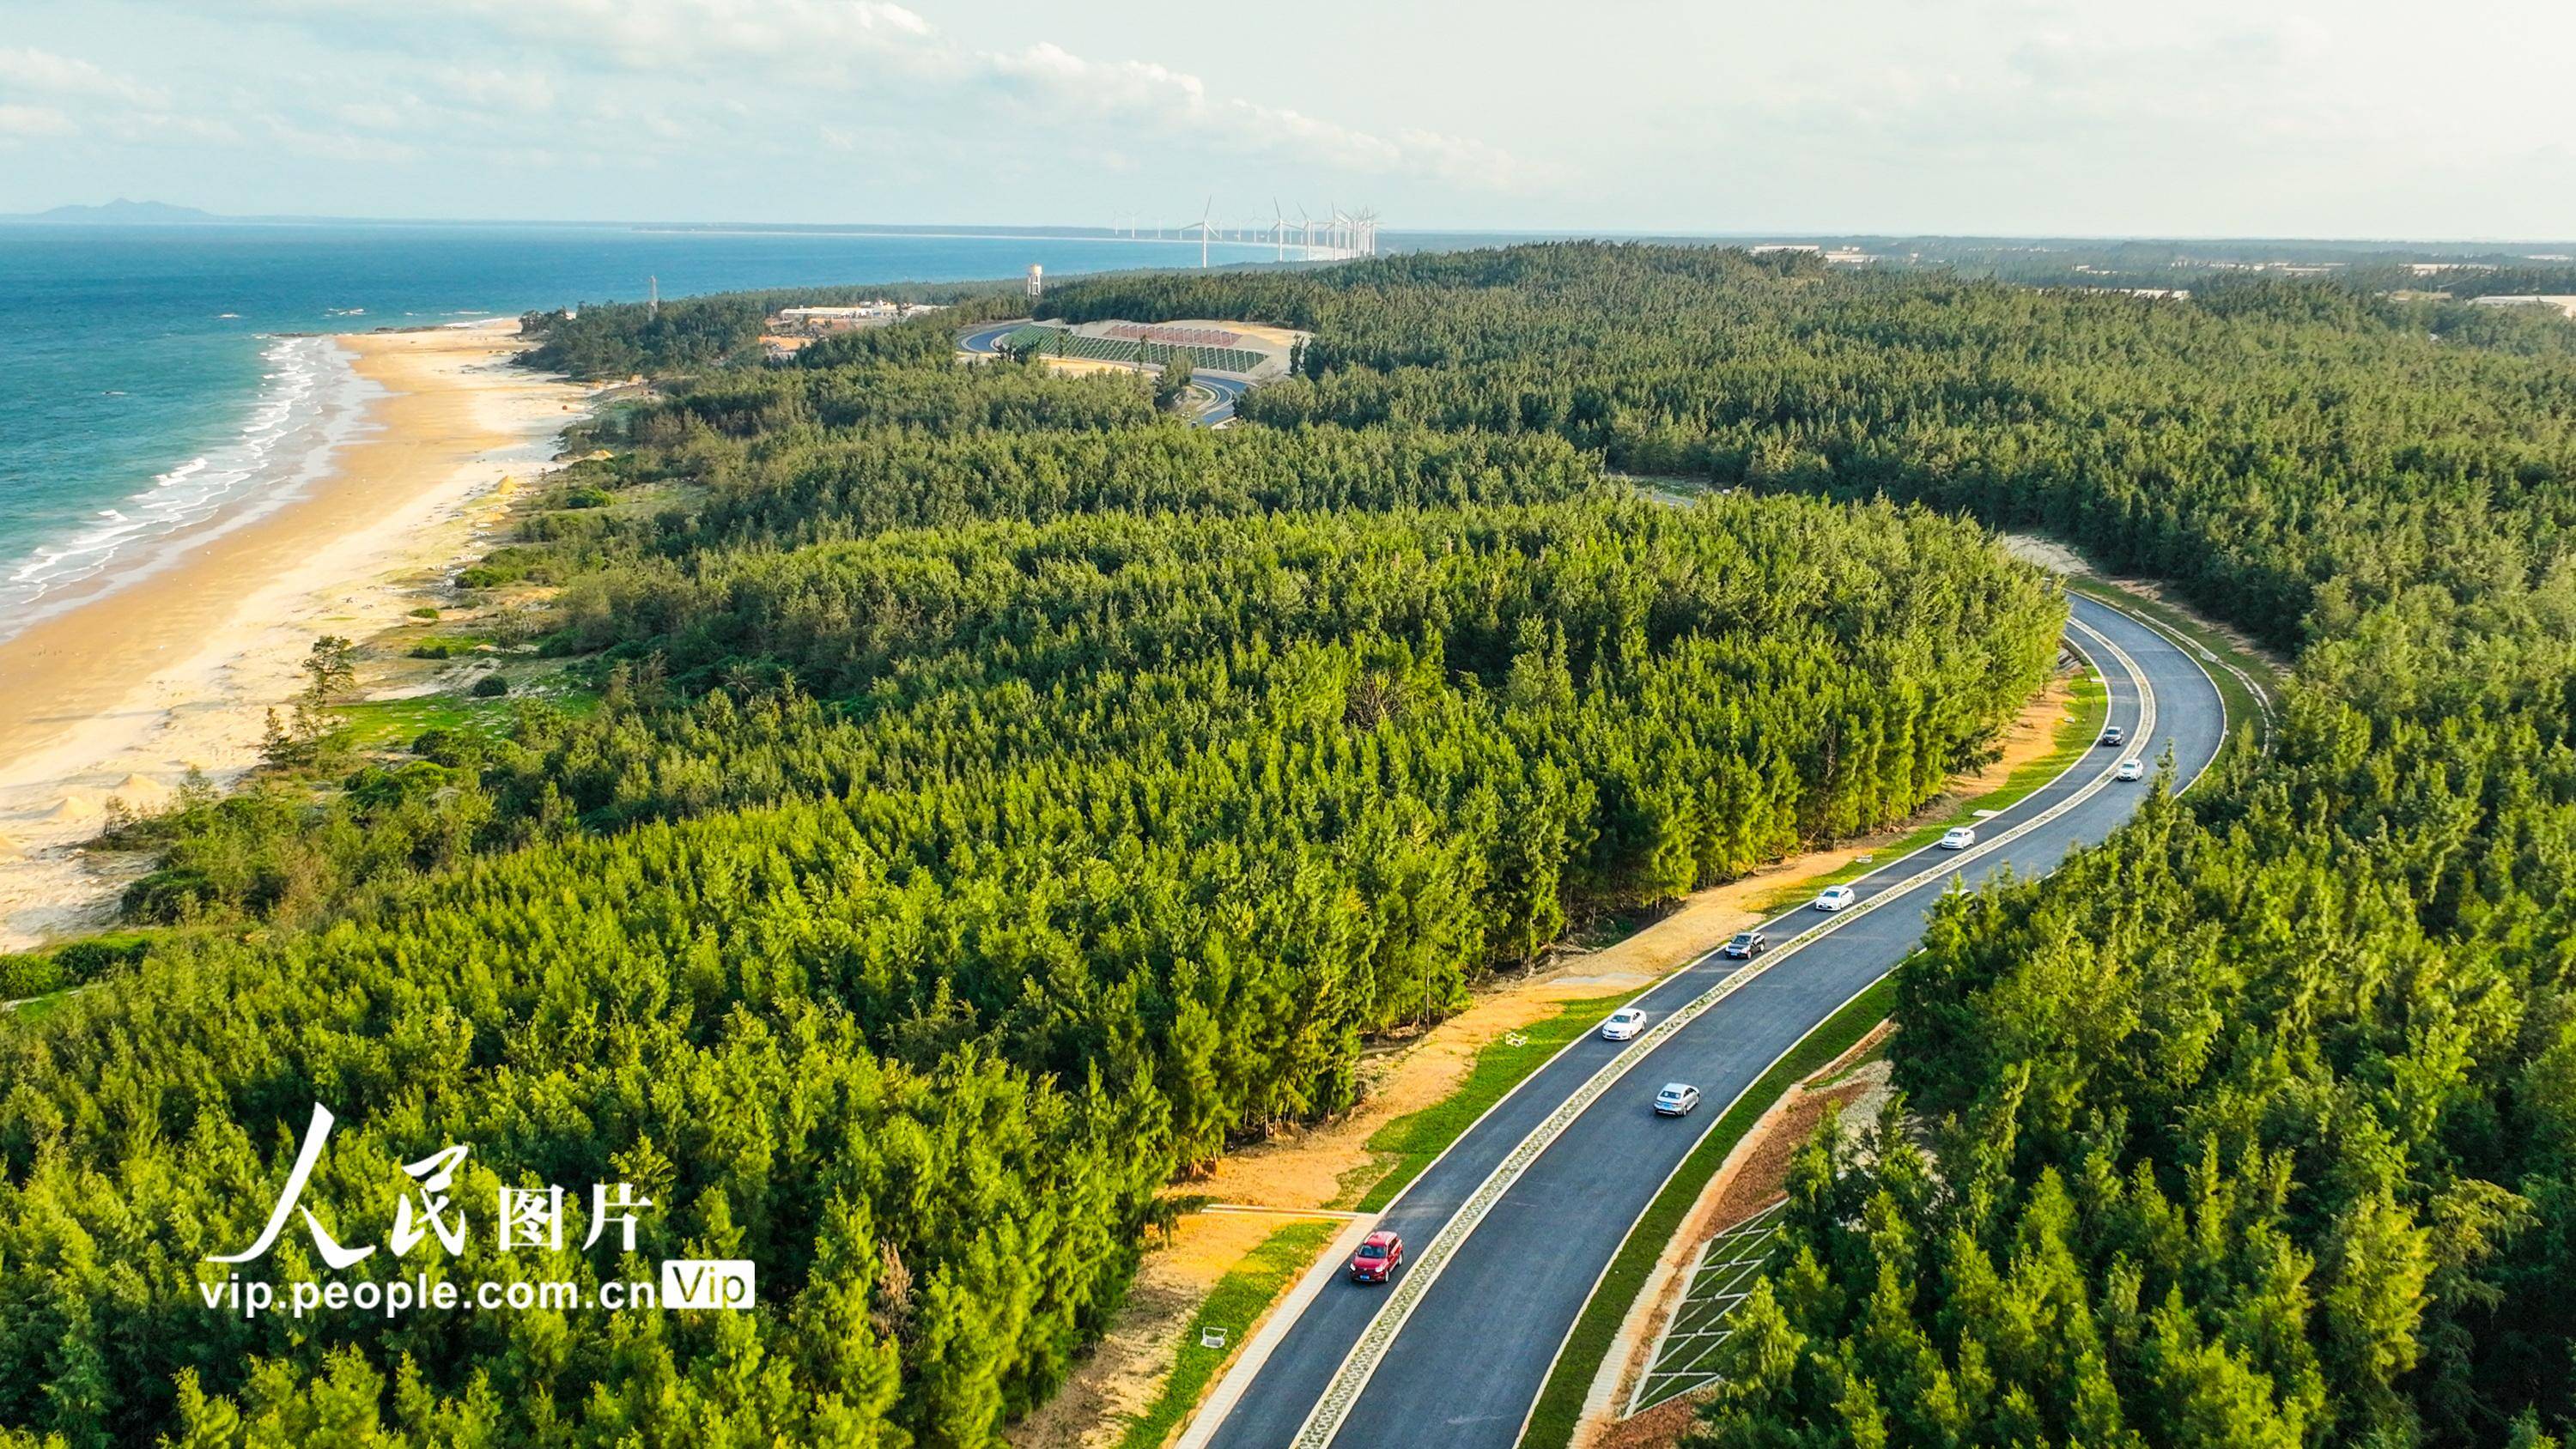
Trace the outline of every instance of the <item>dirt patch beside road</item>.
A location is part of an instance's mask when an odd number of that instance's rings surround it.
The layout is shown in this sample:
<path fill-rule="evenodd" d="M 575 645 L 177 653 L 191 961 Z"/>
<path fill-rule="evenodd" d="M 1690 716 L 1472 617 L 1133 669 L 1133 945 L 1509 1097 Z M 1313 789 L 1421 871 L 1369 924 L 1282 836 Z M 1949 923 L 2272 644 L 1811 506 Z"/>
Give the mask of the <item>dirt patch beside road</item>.
<path fill-rule="evenodd" d="M 1761 919 L 1756 907 L 1801 881 L 1829 874 L 1910 834 L 1910 823 L 1846 845 L 1796 856 L 1748 876 L 1694 893 L 1642 930 L 1598 951 L 1558 950 L 1539 971 L 1487 983 L 1470 1006 L 1405 1043 L 1370 1054 L 1360 1067 L 1361 1103 L 1347 1116 L 1230 1152 L 1204 1177 L 1173 1189 L 1218 1203 L 1304 1210 L 1346 1204 L 1383 1173 L 1388 1156 L 1366 1145 L 1385 1124 L 1446 1100 L 1465 1082 L 1482 1050 L 1506 1034 L 1555 1016 L 1563 1003 L 1642 989 Z M 1148 1252 L 1134 1292 L 1106 1339 L 1080 1363 L 1054 1400 L 1008 1432 L 1014 1449 L 1104 1449 L 1119 1442 L 1126 1420 L 1151 1404 L 1171 1366 L 1178 1339 L 1215 1284 L 1285 1219 L 1244 1214 L 1193 1213 L 1179 1221 L 1168 1244 Z M 2002 739 L 2000 757 L 1927 806 L 1922 817 L 1955 809 L 1961 796 L 1997 789 L 2019 765 L 2048 754 L 2067 712 L 2067 686 L 2060 678 L 2024 709 Z"/>

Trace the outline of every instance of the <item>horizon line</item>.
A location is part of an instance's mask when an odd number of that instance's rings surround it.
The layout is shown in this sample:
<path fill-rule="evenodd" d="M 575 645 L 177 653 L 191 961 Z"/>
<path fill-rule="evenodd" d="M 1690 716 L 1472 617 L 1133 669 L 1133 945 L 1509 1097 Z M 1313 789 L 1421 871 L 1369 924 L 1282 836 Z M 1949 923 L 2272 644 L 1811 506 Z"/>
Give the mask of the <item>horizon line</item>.
<path fill-rule="evenodd" d="M 453 227 L 547 227 L 649 231 L 797 232 L 805 234 L 983 236 L 1082 241 L 1187 242 L 1195 237 L 1140 236 L 1109 226 L 1061 222 L 813 222 L 725 219 L 718 220 L 351 216 L 310 213 L 228 213 L 157 201 L 133 202 L 121 197 L 107 203 L 64 203 L 41 211 L 0 213 L 0 225 L 80 225 L 77 217 L 56 217 L 57 212 L 111 209 L 121 204 L 188 214 L 182 219 L 101 222 L 117 228 L 326 225 Z M 1944 231 L 1894 229 L 1549 227 L 1426 224 L 1378 227 L 1381 236 L 1466 236 L 1552 240 L 1936 240 L 1958 242 L 2046 242 L 2219 244 L 2309 244 L 2467 247 L 2576 246 L 2576 238 L 2493 236 L 2339 236 L 2330 234 Z M 1255 247 L 1275 245 L 1265 236 L 1214 241 L 1214 245 Z"/>

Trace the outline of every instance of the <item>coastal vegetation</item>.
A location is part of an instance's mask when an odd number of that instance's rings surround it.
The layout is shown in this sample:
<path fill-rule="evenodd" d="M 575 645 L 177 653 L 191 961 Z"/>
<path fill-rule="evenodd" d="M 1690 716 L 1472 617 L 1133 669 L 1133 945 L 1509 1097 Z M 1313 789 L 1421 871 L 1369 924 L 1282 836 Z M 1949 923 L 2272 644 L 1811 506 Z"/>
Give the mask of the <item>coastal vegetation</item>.
<path fill-rule="evenodd" d="M 458 581 L 469 597 L 545 598 L 545 649 L 591 682 L 587 697 L 455 702 L 509 712 L 504 730 L 430 729 L 391 751 L 332 730 L 347 651 L 327 643 L 262 778 L 133 827 L 161 856 L 127 901 L 148 946 L 0 1046 L 0 1425 L 35 1443 L 439 1442 L 984 1444 L 1052 1389 L 1120 1300 L 1162 1188 L 1245 1137 L 1349 1107 L 1363 1042 L 1454 1010 L 1484 973 L 1528 960 L 1577 920 L 1682 893 L 1800 846 L 1900 819 L 1984 755 L 2053 662 L 2063 597 L 1970 524 L 1899 506 L 1730 497 L 1680 511 L 1636 499 L 1566 439 L 1402 427 L 1195 430 L 1157 411 L 1146 379 L 954 363 L 946 332 L 906 323 L 829 365 L 718 366 L 614 417 L 614 454 L 533 495 L 511 538 Z M 402 1165 L 463 1145 L 449 1196 L 473 1219 L 506 1186 L 627 1182 L 652 1201 L 631 1254 L 499 1246 L 485 1220 L 434 1271 L 461 1281 L 623 1282 L 668 1257 L 754 1261 L 762 1307 L 746 1316 L 573 1309 L 312 1319 L 206 1311 L 194 1290 L 258 1232 L 318 1101 L 339 1119 L 305 1202 L 345 1242 L 378 1244 L 413 1184 Z M 247 1273 L 305 1279 L 320 1267 L 300 1225 Z M 645 318 L 640 345 L 699 368 L 690 333 Z M 381 1250 L 342 1276 L 390 1283 L 426 1261 Z"/>
<path fill-rule="evenodd" d="M 2576 327 L 2335 284 L 2256 279 L 2180 303 L 1917 274 L 1837 275 L 1796 254 L 1553 244 L 1279 273 L 1110 277 L 1055 288 L 1051 316 L 1252 318 L 1310 330 L 1297 377 L 1253 391 L 1221 433 L 1158 415 L 1149 379 L 952 362 L 953 313 L 768 366 L 743 356 L 739 300 L 583 311 L 541 358 L 580 371 L 691 376 L 605 422 L 614 455 L 532 510 L 465 587 L 539 591 L 547 649 L 593 682 L 590 702 L 505 698 L 506 730 L 430 730 L 401 751 L 336 762 L 325 741 L 245 791 L 152 821 L 163 856 L 130 905 L 163 933 L 0 1046 L 0 1442 L 993 1443 L 1106 1324 L 1162 1186 L 1245 1136 L 1347 1107 L 1367 1036 L 1434 1017 L 1575 925 L 1906 814 L 1981 753 L 2049 667 L 2063 599 L 1954 513 L 2052 532 L 2299 656 L 2272 737 L 2051 876 L 1954 900 L 1896 984 L 1895 1070 L 1916 1126 L 1801 1155 L 1779 1265 L 1746 1305 L 1701 1436 L 1722 1446 L 1977 1442 L 2539 1445 L 2567 1433 L 2576 1248 L 2576 737 Z M 656 1202 L 632 1255 L 501 1251 L 478 1235 L 442 1274 L 598 1283 L 665 1257 L 753 1259 L 763 1306 L 747 1316 L 575 1311 L 318 1321 L 202 1312 L 189 1285 L 257 1231 L 316 1100 L 343 1119 L 314 1191 L 347 1239 L 382 1231 L 414 1158 L 465 1143 L 460 1204 L 513 1184 L 631 1181 Z M 1603 467 L 1707 484 L 1687 507 L 1640 501 Z M 313 1271 L 302 1232 L 280 1239 L 279 1272 Z"/>
<path fill-rule="evenodd" d="M 1408 259 L 1256 284 L 1250 307 L 1315 332 L 1300 378 L 1248 398 L 1243 414 L 1274 427 L 1410 425 L 1561 436 L 1627 470 L 1771 492 L 1912 499 L 2058 535 L 2110 566 L 2169 579 L 2205 611 L 2299 654 L 2266 758 L 2240 752 L 2186 802 L 2160 798 L 2137 823 L 2051 877 L 1957 900 L 1899 980 L 1896 1076 L 1925 1131 L 1809 1148 L 1797 1172 L 1780 1266 L 1745 1308 L 1701 1436 L 1717 1446 L 2044 1441 L 2148 1445 L 2557 1443 L 2571 1428 L 2571 1320 L 2555 1286 L 2576 1280 L 2576 1019 L 2567 868 L 2576 855 L 2576 560 L 2576 329 L 2556 319 L 2326 282 L 2258 278 L 2206 288 L 2189 303 L 1903 275 L 1834 276 L 1803 258 L 1578 245 Z M 1068 313 L 1204 315 L 1210 284 L 1181 277 L 1114 282 L 1065 298 Z"/>

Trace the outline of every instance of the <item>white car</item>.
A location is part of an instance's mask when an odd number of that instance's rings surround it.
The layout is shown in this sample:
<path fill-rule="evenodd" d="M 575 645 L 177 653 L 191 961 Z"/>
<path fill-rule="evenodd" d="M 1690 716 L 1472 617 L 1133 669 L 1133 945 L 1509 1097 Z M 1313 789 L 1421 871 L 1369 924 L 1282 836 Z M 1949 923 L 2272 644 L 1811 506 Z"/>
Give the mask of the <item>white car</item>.
<path fill-rule="evenodd" d="M 1699 1104 L 1701 1092 L 1694 1086 L 1681 1083 L 1669 1083 L 1660 1089 L 1654 1100 L 1654 1112 L 1660 1116 L 1685 1116 Z"/>
<path fill-rule="evenodd" d="M 1639 1008 L 1625 1007 L 1615 1012 L 1604 1021 L 1600 1029 L 1601 1038 L 1614 1041 L 1627 1041 L 1638 1035 L 1646 1020 L 1646 1013 Z"/>
<path fill-rule="evenodd" d="M 1971 827 L 1962 826 L 1949 829 L 1943 834 L 1938 843 L 1940 848 L 1947 850 L 1962 850 L 1975 845 L 1977 837 L 1975 830 Z"/>
<path fill-rule="evenodd" d="M 2130 758 L 2119 763 L 2115 771 L 2115 778 L 2120 781 L 2137 781 L 2143 779 L 2143 763 L 2140 759 Z"/>
<path fill-rule="evenodd" d="M 1849 885 L 1836 885 L 1827 888 L 1818 895 L 1812 904 L 1814 909 L 1827 912 L 1838 912 L 1856 901 L 1856 892 Z"/>

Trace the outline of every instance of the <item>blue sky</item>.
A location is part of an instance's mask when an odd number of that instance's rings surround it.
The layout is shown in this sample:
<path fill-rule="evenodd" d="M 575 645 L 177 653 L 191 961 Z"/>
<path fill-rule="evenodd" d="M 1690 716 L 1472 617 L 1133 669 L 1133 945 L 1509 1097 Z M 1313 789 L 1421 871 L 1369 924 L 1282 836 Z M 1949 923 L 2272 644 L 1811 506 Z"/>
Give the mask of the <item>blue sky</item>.
<path fill-rule="evenodd" d="M 2152 7 L 2003 0 L 1661 0 L 1143 4 L 1103 0 L 9 0 L 0 28 L 0 213 L 126 194 L 228 211 L 380 216 L 880 223 L 1107 223 L 1120 212 L 1178 224 L 1214 193 L 1220 219 L 1369 204 L 1393 227 L 2568 238 L 2576 235 L 2576 6 L 2464 0 L 2441 7 L 2183 0 Z"/>

